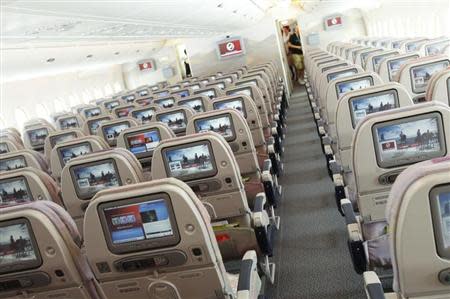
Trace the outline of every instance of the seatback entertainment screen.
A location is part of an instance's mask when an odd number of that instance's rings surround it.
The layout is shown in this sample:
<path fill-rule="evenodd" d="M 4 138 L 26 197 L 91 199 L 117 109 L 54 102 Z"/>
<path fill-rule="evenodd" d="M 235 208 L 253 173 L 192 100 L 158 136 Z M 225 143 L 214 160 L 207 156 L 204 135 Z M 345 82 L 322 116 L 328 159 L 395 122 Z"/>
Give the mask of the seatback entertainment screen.
<path fill-rule="evenodd" d="M 199 99 L 192 99 L 188 100 L 180 101 L 177 103 L 181 106 L 184 106 L 192 108 L 194 111 L 199 112 L 204 112 L 205 110 L 205 108 L 201 99 L 202 98 L 197 98 Z"/>
<path fill-rule="evenodd" d="M 78 121 L 76 117 L 68 117 L 70 118 L 65 118 L 59 119 L 59 121 L 61 129 L 78 128 L 79 126 L 79 125 Z"/>
<path fill-rule="evenodd" d="M 41 129 L 37 129 L 28 131 L 28 135 L 29 137 L 30 143 L 33 147 L 38 146 L 43 146 L 46 138 L 47 137 L 49 133 L 47 128 L 39 128 Z"/>
<path fill-rule="evenodd" d="M 446 154 L 446 148 L 441 115 L 437 112 L 418 116 L 408 117 L 401 119 L 376 124 L 372 127 L 378 165 L 384 168 L 395 167 L 415 163 L 433 158 L 442 156 Z"/>
<path fill-rule="evenodd" d="M 77 138 L 77 134 L 74 132 L 71 132 L 62 134 L 55 135 L 50 137 L 50 143 L 52 148 L 57 144 L 67 141 L 72 140 Z"/>
<path fill-rule="evenodd" d="M 233 126 L 231 116 L 229 113 L 224 115 L 216 116 L 204 118 L 197 119 L 194 121 L 195 131 L 198 133 L 204 132 L 211 131 L 218 133 L 224 137 L 227 141 L 231 141 L 235 139 L 234 127 Z"/>
<path fill-rule="evenodd" d="M 233 90 L 227 92 L 227 95 L 246 95 L 252 97 L 253 97 L 252 91 L 251 88 L 242 88 Z"/>
<path fill-rule="evenodd" d="M 94 107 L 96 108 L 92 108 L 84 110 L 85 117 L 88 118 L 99 116 L 101 113 L 101 109 L 98 107 Z"/>
<path fill-rule="evenodd" d="M 69 162 L 72 159 L 92 152 L 92 149 L 90 143 L 86 142 L 87 143 L 83 143 L 72 145 L 70 145 L 58 148 L 60 160 L 62 165 L 63 166 Z"/>
<path fill-rule="evenodd" d="M 368 95 L 353 97 L 349 100 L 353 128 L 366 116 L 373 113 L 390 110 L 399 106 L 398 101 L 398 96 L 396 90 L 389 90 L 391 91 L 386 91 L 375 93 Z"/>
<path fill-rule="evenodd" d="M 242 99 L 230 99 L 232 100 L 218 101 L 213 103 L 213 107 L 215 110 L 228 109 L 230 108 L 233 109 L 237 110 L 239 112 L 246 118 L 246 113 L 244 104 Z"/>
<path fill-rule="evenodd" d="M 198 92 L 194 93 L 197 94 L 203 95 L 209 97 L 209 99 L 212 99 L 217 97 L 216 93 L 214 89 L 208 89 L 210 90 L 205 90 Z"/>
<path fill-rule="evenodd" d="M 7 171 L 9 171 L 22 168 L 27 167 L 27 164 L 25 158 L 22 156 L 18 156 L 16 157 L 2 159 L 0 159 L 0 172 Z"/>
<path fill-rule="evenodd" d="M 122 131 L 130 127 L 130 126 L 129 122 L 125 122 L 123 123 L 119 123 L 111 125 L 105 126 L 103 128 L 104 135 L 107 141 L 111 141 L 116 140 Z"/>
<path fill-rule="evenodd" d="M 25 203 L 33 200 L 33 198 L 26 181 L 24 177 L 17 177 L 13 178 L 5 179 L 0 180 L 0 206 L 5 205 L 9 205 L 21 203 Z"/>
<path fill-rule="evenodd" d="M 132 106 L 127 106 L 129 107 L 119 108 L 115 111 L 115 112 L 118 118 L 120 118 L 127 117 L 131 111 L 131 110 L 135 108 Z"/>
<path fill-rule="evenodd" d="M 422 93 L 426 91 L 426 87 L 429 81 L 434 74 L 449 67 L 450 62 L 447 60 L 442 61 L 438 62 L 421 66 L 412 67 L 411 70 L 412 88 L 413 92 L 418 93 Z"/>
<path fill-rule="evenodd" d="M 161 140 L 160 135 L 158 129 L 151 129 L 145 132 L 131 133 L 125 136 L 127 143 L 128 150 L 138 157 L 142 154 L 150 152 L 154 150 Z"/>
<path fill-rule="evenodd" d="M 0 267 L 0 274 L 19 271 L 36 268 L 41 265 L 41 259 L 35 238 L 29 222 L 24 218 L 20 218 L 18 219 L 0 222 L 0 263 L 3 267 Z"/>
<path fill-rule="evenodd" d="M 98 129 L 101 123 L 111 120 L 107 117 L 104 118 L 97 119 L 89 121 L 88 120 L 88 124 L 89 130 L 91 135 L 96 135 Z"/>
<path fill-rule="evenodd" d="M 175 94 L 180 96 L 181 98 L 186 97 L 190 95 L 189 92 L 189 90 L 182 90 L 180 91 L 175 93 Z"/>
<path fill-rule="evenodd" d="M 329 82 L 335 79 L 340 78 L 346 77 L 357 74 L 357 69 L 351 69 L 347 70 L 338 72 L 331 73 L 327 75 L 327 81 Z"/>
<path fill-rule="evenodd" d="M 166 170 L 169 176 L 177 178 L 181 180 L 189 180 L 203 178 L 215 175 L 216 173 L 216 168 L 214 158 L 209 142 L 196 142 L 198 143 L 189 144 L 176 147 L 163 149 L 163 156 L 166 166 Z"/>
<path fill-rule="evenodd" d="M 155 108 L 148 108 L 150 109 L 145 109 L 133 111 L 132 114 L 133 117 L 141 121 L 142 124 L 145 124 L 151 122 L 152 118 L 155 114 L 156 112 Z"/>
<path fill-rule="evenodd" d="M 89 163 L 73 166 L 70 169 L 76 192 L 79 198 L 84 200 L 92 198 L 98 191 L 122 185 L 114 160 L 109 159 L 102 161 Z"/>
<path fill-rule="evenodd" d="M 412 55 L 414 56 L 410 56 L 397 59 L 390 60 L 387 64 L 388 66 L 389 79 L 392 81 L 402 66 L 403 65 L 410 60 L 412 60 L 418 58 L 418 55 Z"/>
<path fill-rule="evenodd" d="M 443 258 L 450 259 L 450 185 L 447 184 L 434 187 L 431 191 L 429 198 L 431 206 L 432 219 L 435 238 L 438 255 Z"/>
<path fill-rule="evenodd" d="M 116 107 L 120 105 L 120 102 L 118 101 L 108 101 L 110 102 L 105 102 L 104 105 L 110 112 Z"/>
<path fill-rule="evenodd" d="M 450 41 L 446 40 L 448 41 L 444 41 L 437 43 L 432 44 L 425 46 L 425 51 L 427 56 L 442 54 L 444 53 L 444 49 L 450 44 Z"/>
<path fill-rule="evenodd" d="M 166 98 L 168 99 L 156 100 L 154 101 L 155 103 L 164 108 L 169 108 L 173 107 L 175 103 L 175 99 L 173 98 Z"/>
<path fill-rule="evenodd" d="M 337 99 L 340 99 L 343 94 L 348 92 L 351 91 L 363 89 L 369 87 L 373 85 L 373 78 L 371 77 L 365 77 L 363 78 L 353 79 L 353 80 L 341 82 L 336 84 Z"/>
<path fill-rule="evenodd" d="M 157 115 L 157 120 L 166 124 L 176 133 L 185 130 L 187 125 L 185 113 L 182 111 L 177 111 L 173 112 L 160 114 Z"/>
<path fill-rule="evenodd" d="M 0 144 L 0 154 L 4 154 L 9 152 L 9 149 L 7 144 L 3 142 L 1 143 Z"/>

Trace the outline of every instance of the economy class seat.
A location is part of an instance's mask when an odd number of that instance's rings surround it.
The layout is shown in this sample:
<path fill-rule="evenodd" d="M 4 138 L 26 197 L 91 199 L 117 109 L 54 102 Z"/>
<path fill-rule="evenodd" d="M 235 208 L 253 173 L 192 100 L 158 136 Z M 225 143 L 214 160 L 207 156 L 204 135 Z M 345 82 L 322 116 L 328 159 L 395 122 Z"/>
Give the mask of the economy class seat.
<path fill-rule="evenodd" d="M 174 106 L 173 108 L 165 109 L 157 112 L 152 120 L 154 122 L 162 122 L 168 125 L 170 129 L 174 132 L 175 135 L 180 136 L 184 136 L 186 132 L 186 128 L 189 118 L 196 113 L 194 110 L 188 107 L 180 106 Z"/>
<path fill-rule="evenodd" d="M 45 140 L 49 133 L 55 131 L 54 127 L 48 123 L 44 123 L 40 124 L 35 124 L 28 127 L 24 129 L 23 138 L 25 148 L 34 150 L 43 153 L 44 151 Z"/>
<path fill-rule="evenodd" d="M 127 118 L 123 118 L 106 121 L 102 121 L 99 123 L 96 135 L 104 139 L 111 147 L 115 147 L 117 142 L 117 137 L 119 136 L 120 132 L 127 128 L 128 128 L 140 125 L 136 119 L 129 117 L 125 117 Z"/>
<path fill-rule="evenodd" d="M 265 192 L 269 205 L 274 208 L 278 205 L 282 195 L 282 189 L 278 182 L 277 176 L 273 172 L 271 159 L 265 154 L 262 158 L 263 168 L 260 168 L 259 158 L 255 148 L 250 130 L 243 116 L 238 112 L 233 109 L 224 109 L 201 113 L 195 115 L 190 118 L 186 131 L 187 135 L 211 131 L 218 133 L 227 141 L 232 151 L 240 170 L 241 175 L 243 179 L 247 198 L 254 199 L 261 192 Z"/>
<path fill-rule="evenodd" d="M 367 57 L 366 61 L 365 70 L 369 72 L 375 72 L 379 74 L 379 67 L 381 62 L 386 58 L 398 55 L 400 55 L 400 52 L 396 50 L 385 50 L 381 51 L 375 52 L 369 54 Z"/>
<path fill-rule="evenodd" d="M 426 101 L 439 101 L 450 105 L 450 67 L 446 69 L 436 73 L 432 76 L 428 84 L 425 97 Z"/>
<path fill-rule="evenodd" d="M 144 181 L 143 172 L 141 165 L 135 156 L 127 150 L 116 148 L 116 149 L 94 152 L 80 156 L 67 162 L 61 173 L 61 188 L 64 205 L 76 223 L 80 231 L 82 231 L 83 219 L 86 209 L 92 198 L 98 191 L 125 185 L 135 184 Z"/>
<path fill-rule="evenodd" d="M 0 215 L 0 235 L 10 235 L 10 243 L 2 246 L 2 251 L 8 258 L 4 260 L 0 271 L 1 295 L 10 298 L 25 298 L 29 297 L 42 298 L 62 298 L 105 299 L 98 287 L 97 283 L 86 258 L 82 253 L 82 240 L 73 221 L 64 209 L 54 203 L 46 201 L 40 201 L 18 206 L 5 208 Z"/>
<path fill-rule="evenodd" d="M 176 106 L 183 107 L 187 107 L 192 109 L 197 113 L 204 112 L 208 110 L 208 104 L 210 101 L 209 97 L 204 96 L 200 95 L 193 95 L 178 100 L 176 103 Z"/>
<path fill-rule="evenodd" d="M 147 298 L 202 299 L 212 298 L 257 299 L 261 290 L 261 280 L 258 274 L 258 266 L 255 251 L 245 251 L 238 274 L 227 274 L 214 233 L 210 225 L 210 219 L 201 202 L 185 183 L 174 179 L 165 179 L 99 192 L 86 211 L 85 224 L 85 243 L 86 255 L 103 292 L 108 299 Z M 135 224 L 135 229 L 131 231 L 124 230 L 120 223 Z"/>
<path fill-rule="evenodd" d="M 151 161 L 154 150 L 160 141 L 168 139 L 175 138 L 176 136 L 172 129 L 167 124 L 160 122 L 153 122 L 148 124 L 129 128 L 122 131 L 117 140 L 117 147 L 126 149 L 135 155 L 141 164 L 144 172 L 144 176 L 146 180 L 151 180 Z"/>
<path fill-rule="evenodd" d="M 375 240 L 370 240 L 374 228 L 386 227 L 386 208 L 389 192 L 398 175 L 410 165 L 416 163 L 438 157 L 445 156 L 450 145 L 450 141 L 444 128 L 450 127 L 450 108 L 440 103 L 425 103 L 420 105 L 415 105 L 372 114 L 364 118 L 356 128 L 352 144 L 352 168 L 354 183 L 347 186 L 346 191 L 346 199 L 341 200 L 341 208 L 346 218 L 347 228 L 349 235 L 349 245 L 356 272 L 361 273 L 367 269 L 367 259 L 386 267 L 383 258 L 379 259 L 376 254 L 381 252 L 387 247 L 386 238 L 378 235 Z M 373 255 L 365 256 L 364 246 L 370 247 L 372 243 L 381 250 L 369 251 Z M 360 213 L 356 216 L 353 209 L 354 201 Z"/>
<path fill-rule="evenodd" d="M 109 149 L 108 143 L 104 140 L 97 136 L 93 136 L 89 135 L 89 136 L 80 137 L 72 140 L 57 144 L 52 148 L 50 156 L 50 160 L 51 174 L 55 181 L 59 183 L 61 182 L 61 174 L 62 170 L 67 163 L 72 159 L 77 157 L 83 155 L 93 152 L 101 151 Z"/>
<path fill-rule="evenodd" d="M 261 262 L 261 269 L 273 284 L 274 278 L 275 265 L 269 261 L 269 257 L 273 255 L 273 239 L 277 229 L 274 217 L 270 219 L 266 206 L 267 200 L 264 193 L 259 193 L 253 202 L 253 211 L 249 207 L 249 200 L 246 196 L 245 190 L 238 165 L 232 151 L 224 138 L 219 134 L 212 132 L 206 132 L 162 141 L 154 151 L 152 161 L 152 178 L 155 180 L 169 177 L 173 177 L 186 182 L 202 201 L 208 212 L 215 230 L 216 236 L 219 240 L 219 245 L 224 261 L 240 260 L 247 250 L 256 250 Z"/>
<path fill-rule="evenodd" d="M 86 135 L 96 135 L 99 127 L 100 123 L 110 121 L 114 119 L 114 116 L 110 115 L 105 115 L 103 116 L 99 116 L 88 119 L 86 121 L 83 125 L 82 130 L 85 134 Z"/>
<path fill-rule="evenodd" d="M 386 211 L 390 230 L 389 244 L 392 254 L 393 276 L 394 280 L 393 287 L 393 292 L 384 292 L 381 285 L 380 280 L 374 272 L 364 272 L 364 280 L 367 298 L 371 299 L 398 298 L 416 298 L 421 299 L 446 298 L 450 296 L 449 280 L 450 256 L 448 242 L 449 235 L 446 226 L 449 220 L 450 190 L 449 174 L 450 170 L 450 161 L 448 156 L 444 158 L 438 158 L 410 166 L 399 175 L 391 190 Z"/>
<path fill-rule="evenodd" d="M 3 214 L 3 208 L 14 205 L 20 205 L 28 202 L 45 200 L 52 201 L 61 206 L 64 206 L 61 196 L 60 188 L 52 178 L 48 174 L 37 167 L 32 167 L 36 161 L 31 161 L 30 157 L 26 157 L 27 161 L 31 163 L 26 167 L 4 172 L 0 172 L 0 189 L 2 193 L 1 195 L 0 204 L 1 214 Z M 26 156 L 27 154 L 22 155 Z"/>
<path fill-rule="evenodd" d="M 49 134 L 45 140 L 44 147 L 44 154 L 46 161 L 50 162 L 50 157 L 52 149 L 56 146 L 55 145 L 63 142 L 75 139 L 81 137 L 85 136 L 85 134 L 78 128 L 73 129 L 61 130 L 50 132 Z"/>
<path fill-rule="evenodd" d="M 49 165 L 43 155 L 35 151 L 27 149 L 22 149 L 16 151 L 4 154 L 0 156 L 0 172 L 9 171 L 26 167 L 31 167 L 45 172 L 50 173 Z"/>
<path fill-rule="evenodd" d="M 330 170 L 333 175 L 333 181 L 335 185 L 335 194 L 338 208 L 340 208 L 340 202 L 345 196 L 345 186 L 352 183 L 354 179 L 352 171 L 352 141 L 356 127 L 365 117 L 374 113 L 382 113 L 389 110 L 413 105 L 413 101 L 404 87 L 398 83 L 388 83 L 346 93 L 338 102 L 336 110 L 336 138 L 331 144 L 334 155 L 333 160 L 330 161 Z"/>
<path fill-rule="evenodd" d="M 434 74 L 449 67 L 450 65 L 450 57 L 443 55 L 436 55 L 434 56 L 426 57 L 411 61 L 408 61 L 402 65 L 395 78 L 396 81 L 405 86 L 412 97 L 415 103 L 419 103 L 425 101 L 425 94 L 428 83 L 432 76 Z"/>

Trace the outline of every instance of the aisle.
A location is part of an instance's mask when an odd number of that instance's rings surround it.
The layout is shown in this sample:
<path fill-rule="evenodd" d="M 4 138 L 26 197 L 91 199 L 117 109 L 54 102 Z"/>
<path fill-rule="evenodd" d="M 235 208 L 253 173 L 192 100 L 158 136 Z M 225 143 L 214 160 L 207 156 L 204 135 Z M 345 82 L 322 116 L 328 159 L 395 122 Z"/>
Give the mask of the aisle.
<path fill-rule="evenodd" d="M 344 220 L 337 212 L 334 197 L 334 189 L 331 181 L 327 174 L 325 161 L 322 151 L 305 90 L 298 86 L 290 101 L 291 105 L 288 114 L 288 128 L 285 147 L 286 151 L 284 159 L 285 174 L 281 180 L 284 192 L 284 198 L 277 212 L 281 217 L 281 229 L 277 241 L 275 253 L 276 271 L 276 283 L 274 287 L 267 286 L 267 298 L 274 299 L 323 299 L 327 298 L 340 299 L 358 299 L 365 298 L 362 277 L 356 274 L 353 270 L 346 243 L 346 230 Z"/>

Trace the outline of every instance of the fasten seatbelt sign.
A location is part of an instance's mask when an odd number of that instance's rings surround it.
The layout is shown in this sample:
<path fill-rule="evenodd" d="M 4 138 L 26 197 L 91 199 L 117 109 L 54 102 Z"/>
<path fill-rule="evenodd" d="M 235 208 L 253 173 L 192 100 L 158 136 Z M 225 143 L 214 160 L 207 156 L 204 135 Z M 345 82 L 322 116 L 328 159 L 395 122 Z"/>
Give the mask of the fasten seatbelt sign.
<path fill-rule="evenodd" d="M 238 37 L 233 37 L 235 38 L 230 38 L 217 42 L 217 50 L 219 58 L 219 59 L 223 59 L 225 58 L 239 56 L 245 54 L 245 51 L 242 38 Z"/>

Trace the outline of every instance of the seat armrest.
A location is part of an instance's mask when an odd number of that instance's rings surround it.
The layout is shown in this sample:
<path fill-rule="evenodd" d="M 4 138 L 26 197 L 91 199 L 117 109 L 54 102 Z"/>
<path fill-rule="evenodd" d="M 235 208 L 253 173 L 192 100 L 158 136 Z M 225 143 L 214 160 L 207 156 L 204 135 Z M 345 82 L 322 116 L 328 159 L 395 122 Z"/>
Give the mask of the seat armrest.
<path fill-rule="evenodd" d="M 382 285 L 376 273 L 372 271 L 368 271 L 363 273 L 363 275 L 366 294 L 368 299 L 386 299 Z"/>
<path fill-rule="evenodd" d="M 256 298 L 260 292 L 261 288 L 261 280 L 258 274 L 257 259 L 256 251 L 252 250 L 246 252 L 241 262 L 238 284 L 237 289 L 237 299 L 249 299 Z"/>
<path fill-rule="evenodd" d="M 341 208 L 344 214 L 345 220 L 347 225 L 352 224 L 358 224 L 355 213 L 353 209 L 353 206 L 350 200 L 346 198 L 345 198 L 341 200 Z"/>
<path fill-rule="evenodd" d="M 272 163 L 270 159 L 265 159 L 263 165 L 262 173 L 264 174 L 265 173 L 271 173 L 272 169 Z"/>
<path fill-rule="evenodd" d="M 254 205 L 252 216 L 253 223 L 255 227 L 264 227 L 268 226 L 270 221 L 266 210 L 265 209 L 266 201 L 266 197 L 265 193 L 261 192 L 256 195 Z"/>
<path fill-rule="evenodd" d="M 267 140 L 267 146 L 268 152 L 269 154 L 274 153 L 275 153 L 275 141 L 274 137 L 269 137 Z"/>

